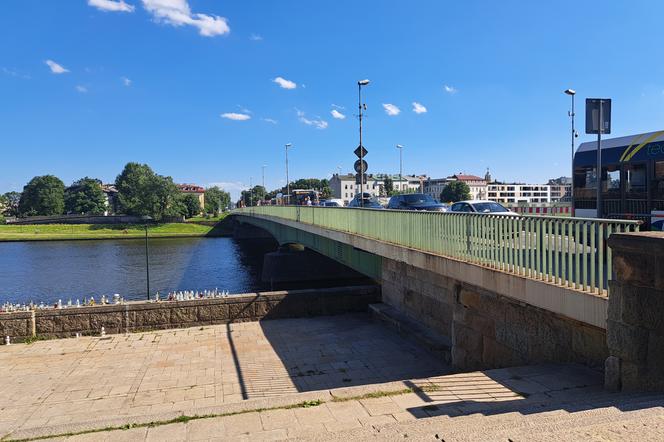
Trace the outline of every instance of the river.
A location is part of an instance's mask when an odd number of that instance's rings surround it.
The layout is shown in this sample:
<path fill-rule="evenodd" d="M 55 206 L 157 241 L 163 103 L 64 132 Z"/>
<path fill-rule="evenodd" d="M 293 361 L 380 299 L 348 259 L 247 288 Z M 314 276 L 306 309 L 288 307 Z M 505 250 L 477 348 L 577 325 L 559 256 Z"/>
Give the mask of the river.
<path fill-rule="evenodd" d="M 58 241 L 0 242 L 0 304 L 7 302 L 19 303 L 37 302 L 53 303 L 60 299 L 65 303 L 71 298 L 75 304 L 76 299 L 93 296 L 98 301 L 101 295 L 112 295 L 117 292 L 126 299 L 146 299 L 146 283 L 145 244 L 143 240 L 91 240 L 87 241 Z M 234 293 L 244 293 L 268 288 L 260 280 L 263 253 L 270 251 L 268 244 L 255 244 L 251 246 L 237 242 L 231 238 L 181 238 L 177 239 L 150 239 L 149 246 L 151 293 L 158 291 L 162 294 L 177 290 L 203 290 L 216 288 Z"/>

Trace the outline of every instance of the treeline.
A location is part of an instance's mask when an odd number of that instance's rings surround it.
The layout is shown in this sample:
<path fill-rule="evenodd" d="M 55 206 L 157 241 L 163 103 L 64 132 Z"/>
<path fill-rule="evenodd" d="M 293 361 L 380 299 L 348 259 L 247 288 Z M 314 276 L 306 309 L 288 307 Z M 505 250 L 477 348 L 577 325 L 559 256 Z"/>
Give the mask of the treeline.
<path fill-rule="evenodd" d="M 256 205 L 258 201 L 268 201 L 275 197 L 280 193 L 284 195 L 288 192 L 286 186 L 267 192 L 266 188 L 260 185 L 256 185 L 250 189 L 242 191 L 239 202 L 241 201 L 245 206 Z M 312 189 L 321 192 L 321 198 L 330 198 L 332 193 L 331 190 L 329 180 L 325 179 L 308 178 L 306 179 L 299 179 L 290 183 L 290 190 L 301 189 Z"/>
<path fill-rule="evenodd" d="M 109 201 L 103 189 L 101 180 L 87 177 L 79 179 L 66 188 L 61 179 L 52 175 L 36 176 L 25 185 L 22 192 L 9 192 L 0 196 L 0 209 L 4 216 L 47 216 L 69 214 L 101 215 L 108 211 L 137 216 L 150 216 L 157 220 L 170 216 L 181 216 L 190 217 L 198 215 L 203 211 L 207 213 L 218 213 L 230 204 L 230 194 L 217 187 L 212 187 L 205 190 L 205 207 L 201 207 L 198 197 L 193 194 L 180 192 L 171 177 L 157 174 L 146 164 L 128 163 L 117 177 L 114 184 L 117 191 L 115 203 L 116 207 L 109 207 Z"/>

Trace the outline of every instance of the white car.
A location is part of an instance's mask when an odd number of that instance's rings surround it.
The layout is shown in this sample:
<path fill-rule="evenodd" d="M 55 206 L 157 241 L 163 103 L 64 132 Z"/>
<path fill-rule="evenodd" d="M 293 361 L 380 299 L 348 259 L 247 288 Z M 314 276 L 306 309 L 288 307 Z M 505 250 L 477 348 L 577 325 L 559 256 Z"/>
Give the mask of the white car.
<path fill-rule="evenodd" d="M 518 214 L 509 210 L 497 202 L 485 200 L 468 200 L 466 201 L 462 201 L 452 204 L 452 205 L 449 211 L 453 212 L 474 213 L 481 213 L 497 215 L 505 215 L 518 216 Z"/>

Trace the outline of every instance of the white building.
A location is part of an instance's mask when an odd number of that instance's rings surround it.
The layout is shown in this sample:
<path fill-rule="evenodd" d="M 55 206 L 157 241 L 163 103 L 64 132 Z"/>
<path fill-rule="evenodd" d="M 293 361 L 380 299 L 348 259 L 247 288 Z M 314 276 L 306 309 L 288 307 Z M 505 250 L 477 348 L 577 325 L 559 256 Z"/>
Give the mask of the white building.
<path fill-rule="evenodd" d="M 538 184 L 506 183 L 494 182 L 487 185 L 488 195 L 486 199 L 502 203 L 517 203 L 521 202 L 530 203 L 548 203 L 557 202 L 563 200 L 566 195 L 569 196 L 572 187 L 568 184 Z"/>
<path fill-rule="evenodd" d="M 401 181 L 398 175 L 376 174 L 368 174 L 366 183 L 363 188 L 364 192 L 376 197 L 385 195 L 384 188 L 384 180 L 388 177 L 392 178 L 394 190 L 400 192 L 410 192 L 419 191 L 422 186 L 422 183 L 425 177 L 421 177 L 410 175 L 404 175 Z M 330 180 L 330 185 L 332 192 L 332 197 L 342 199 L 347 203 L 350 202 L 360 191 L 360 185 L 356 183 L 354 174 L 334 174 Z"/>

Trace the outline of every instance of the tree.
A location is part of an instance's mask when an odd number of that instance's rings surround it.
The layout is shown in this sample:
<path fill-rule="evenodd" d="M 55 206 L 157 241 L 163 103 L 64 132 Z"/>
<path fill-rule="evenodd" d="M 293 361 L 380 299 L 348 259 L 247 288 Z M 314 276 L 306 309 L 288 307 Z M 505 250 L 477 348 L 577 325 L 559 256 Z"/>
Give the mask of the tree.
<path fill-rule="evenodd" d="M 205 201 L 205 213 L 219 213 L 230 205 L 230 194 L 216 186 L 206 189 L 204 197 Z"/>
<path fill-rule="evenodd" d="M 440 195 L 440 202 L 455 202 L 464 200 L 468 200 L 471 198 L 469 186 L 465 182 L 459 181 L 452 181 L 445 186 L 442 191 Z"/>
<path fill-rule="evenodd" d="M 106 198 L 102 188 L 102 184 L 100 180 L 86 177 L 72 183 L 74 184 L 65 190 L 65 209 L 67 213 L 86 214 L 103 214 L 106 210 Z"/>
<path fill-rule="evenodd" d="M 129 215 L 140 216 L 151 216 L 158 220 L 174 211 L 168 208 L 176 203 L 179 193 L 171 177 L 163 176 L 154 173 L 148 165 L 136 163 L 128 163 L 117 178 L 115 183 L 118 191 L 118 201 L 120 210 Z"/>
<path fill-rule="evenodd" d="M 0 196 L 0 206 L 1 214 L 5 216 L 18 216 L 19 212 L 19 204 L 21 196 L 20 192 L 11 191 L 13 192 L 8 192 Z"/>
<path fill-rule="evenodd" d="M 386 195 L 389 196 L 394 192 L 394 184 L 392 179 L 389 176 L 384 179 L 384 183 L 383 188 Z"/>
<path fill-rule="evenodd" d="M 36 176 L 24 187 L 19 203 L 18 209 L 20 214 L 27 216 L 42 215 L 46 216 L 51 215 L 61 215 L 64 211 L 64 183 L 58 178 L 52 175 Z"/>
<path fill-rule="evenodd" d="M 185 210 L 184 217 L 190 218 L 199 215 L 202 209 L 200 203 L 198 196 L 194 194 L 189 193 L 187 194 L 181 194 L 181 200 Z"/>

